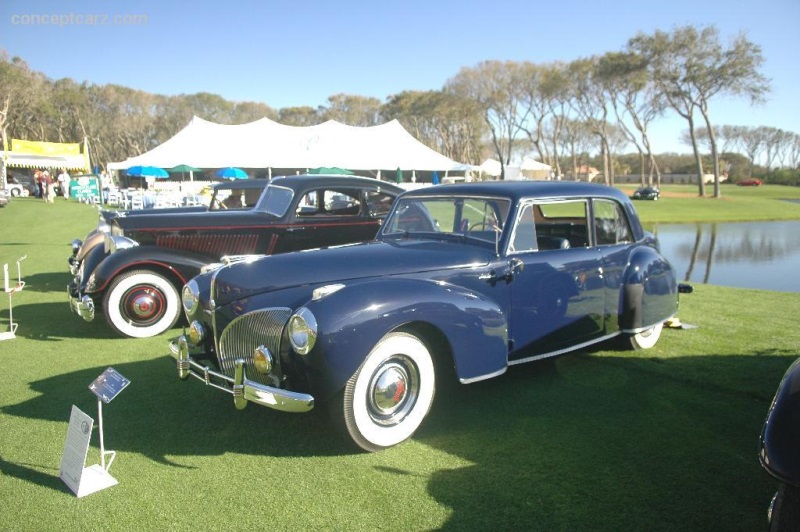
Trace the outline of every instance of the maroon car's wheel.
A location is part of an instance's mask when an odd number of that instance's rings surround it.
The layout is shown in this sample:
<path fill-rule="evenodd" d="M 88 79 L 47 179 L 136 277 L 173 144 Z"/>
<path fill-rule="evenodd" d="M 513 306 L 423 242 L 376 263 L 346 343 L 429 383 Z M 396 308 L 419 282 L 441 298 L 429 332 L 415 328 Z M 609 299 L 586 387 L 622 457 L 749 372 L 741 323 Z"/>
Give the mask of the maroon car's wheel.
<path fill-rule="evenodd" d="M 105 317 L 110 326 L 120 335 L 138 338 L 155 336 L 173 327 L 180 316 L 179 292 L 168 279 L 157 273 L 144 270 L 136 270 L 121 275 L 111 283 L 105 293 L 103 301 Z"/>

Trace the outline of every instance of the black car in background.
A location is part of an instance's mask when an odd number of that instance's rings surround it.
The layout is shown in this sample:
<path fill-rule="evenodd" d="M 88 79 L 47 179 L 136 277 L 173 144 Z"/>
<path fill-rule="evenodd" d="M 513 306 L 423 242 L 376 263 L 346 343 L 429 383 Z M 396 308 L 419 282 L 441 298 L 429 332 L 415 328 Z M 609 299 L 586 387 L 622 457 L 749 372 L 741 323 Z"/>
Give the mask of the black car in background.
<path fill-rule="evenodd" d="M 660 196 L 660 191 L 657 187 L 649 186 L 645 186 L 643 187 L 639 187 L 633 194 L 632 198 L 638 200 L 658 200 Z"/>
<path fill-rule="evenodd" d="M 121 335 L 131 337 L 152 337 L 174 326 L 180 315 L 180 292 L 183 285 L 207 266 L 232 256 L 245 255 L 265 255 L 373 240 L 396 197 L 404 190 L 394 185 L 374 179 L 353 176 L 313 175 L 275 177 L 270 181 L 258 179 L 235 182 L 224 197 L 217 190 L 208 208 L 201 211 L 178 208 L 162 214 L 155 209 L 148 215 L 121 215 L 109 219 L 102 235 L 102 245 L 88 238 L 82 245 L 74 245 L 70 263 L 75 271 L 68 293 L 72 310 L 87 321 L 92 321 L 97 310 L 102 312 L 111 328 Z M 92 245 L 92 250 L 83 255 L 80 247 Z"/>

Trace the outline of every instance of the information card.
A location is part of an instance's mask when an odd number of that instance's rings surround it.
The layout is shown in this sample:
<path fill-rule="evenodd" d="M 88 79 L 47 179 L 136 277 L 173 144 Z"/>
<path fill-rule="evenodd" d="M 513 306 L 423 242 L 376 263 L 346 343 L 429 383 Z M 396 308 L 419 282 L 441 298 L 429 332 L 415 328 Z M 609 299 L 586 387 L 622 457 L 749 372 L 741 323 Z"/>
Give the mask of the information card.
<path fill-rule="evenodd" d="M 73 405 L 72 408 L 64 451 L 62 457 L 60 469 L 60 477 L 70 489 L 74 493 L 79 497 L 84 496 L 117 484 L 117 480 L 112 477 L 100 466 L 96 465 L 86 468 L 84 467 L 91 437 L 94 420 L 89 416 Z"/>

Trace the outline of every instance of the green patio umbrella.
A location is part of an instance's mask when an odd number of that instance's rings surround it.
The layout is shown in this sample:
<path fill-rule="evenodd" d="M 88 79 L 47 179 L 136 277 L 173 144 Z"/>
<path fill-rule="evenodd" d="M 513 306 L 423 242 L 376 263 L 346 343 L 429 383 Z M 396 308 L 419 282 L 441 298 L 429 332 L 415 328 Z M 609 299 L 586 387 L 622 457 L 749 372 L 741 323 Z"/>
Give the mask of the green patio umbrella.
<path fill-rule="evenodd" d="M 398 184 L 403 182 L 403 173 L 400 168 L 401 167 L 397 167 L 396 174 L 396 183 L 398 183 Z"/>
<path fill-rule="evenodd" d="M 352 175 L 353 172 L 347 169 L 336 167 L 319 167 L 308 170 L 308 174 L 324 174 L 347 175 Z"/>
<path fill-rule="evenodd" d="M 170 173 L 190 173 L 190 181 L 193 181 L 193 173 L 202 171 L 203 169 L 184 164 L 182 164 L 166 170 Z"/>

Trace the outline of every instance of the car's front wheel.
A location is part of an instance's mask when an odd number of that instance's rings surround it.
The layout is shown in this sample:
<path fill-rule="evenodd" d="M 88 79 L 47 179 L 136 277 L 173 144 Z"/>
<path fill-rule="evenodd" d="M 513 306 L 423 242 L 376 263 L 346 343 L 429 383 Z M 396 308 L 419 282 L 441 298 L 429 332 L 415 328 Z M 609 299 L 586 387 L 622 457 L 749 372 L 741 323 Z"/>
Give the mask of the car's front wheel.
<path fill-rule="evenodd" d="M 367 451 L 374 452 L 396 445 L 411 437 L 420 425 L 430 409 L 435 391 L 435 372 L 431 355 L 425 344 L 414 335 L 402 332 L 395 332 L 387 335 L 378 342 L 346 385 L 340 400 L 335 402 L 333 414 L 342 424 L 347 433 L 358 446 Z"/>
<path fill-rule="evenodd" d="M 177 288 L 163 275 L 148 270 L 136 270 L 120 275 L 111 283 L 105 293 L 103 300 L 104 314 L 109 325 L 120 335 L 137 338 L 153 337 L 173 327 L 180 316 L 179 294 Z"/>
<path fill-rule="evenodd" d="M 10 191 L 11 196 L 15 197 L 19 197 L 21 193 L 19 189 L 15 188 L 11 188 Z"/>
<path fill-rule="evenodd" d="M 659 324 L 635 334 L 626 335 L 630 348 L 636 350 L 653 348 L 659 339 L 663 328 L 663 324 Z"/>

